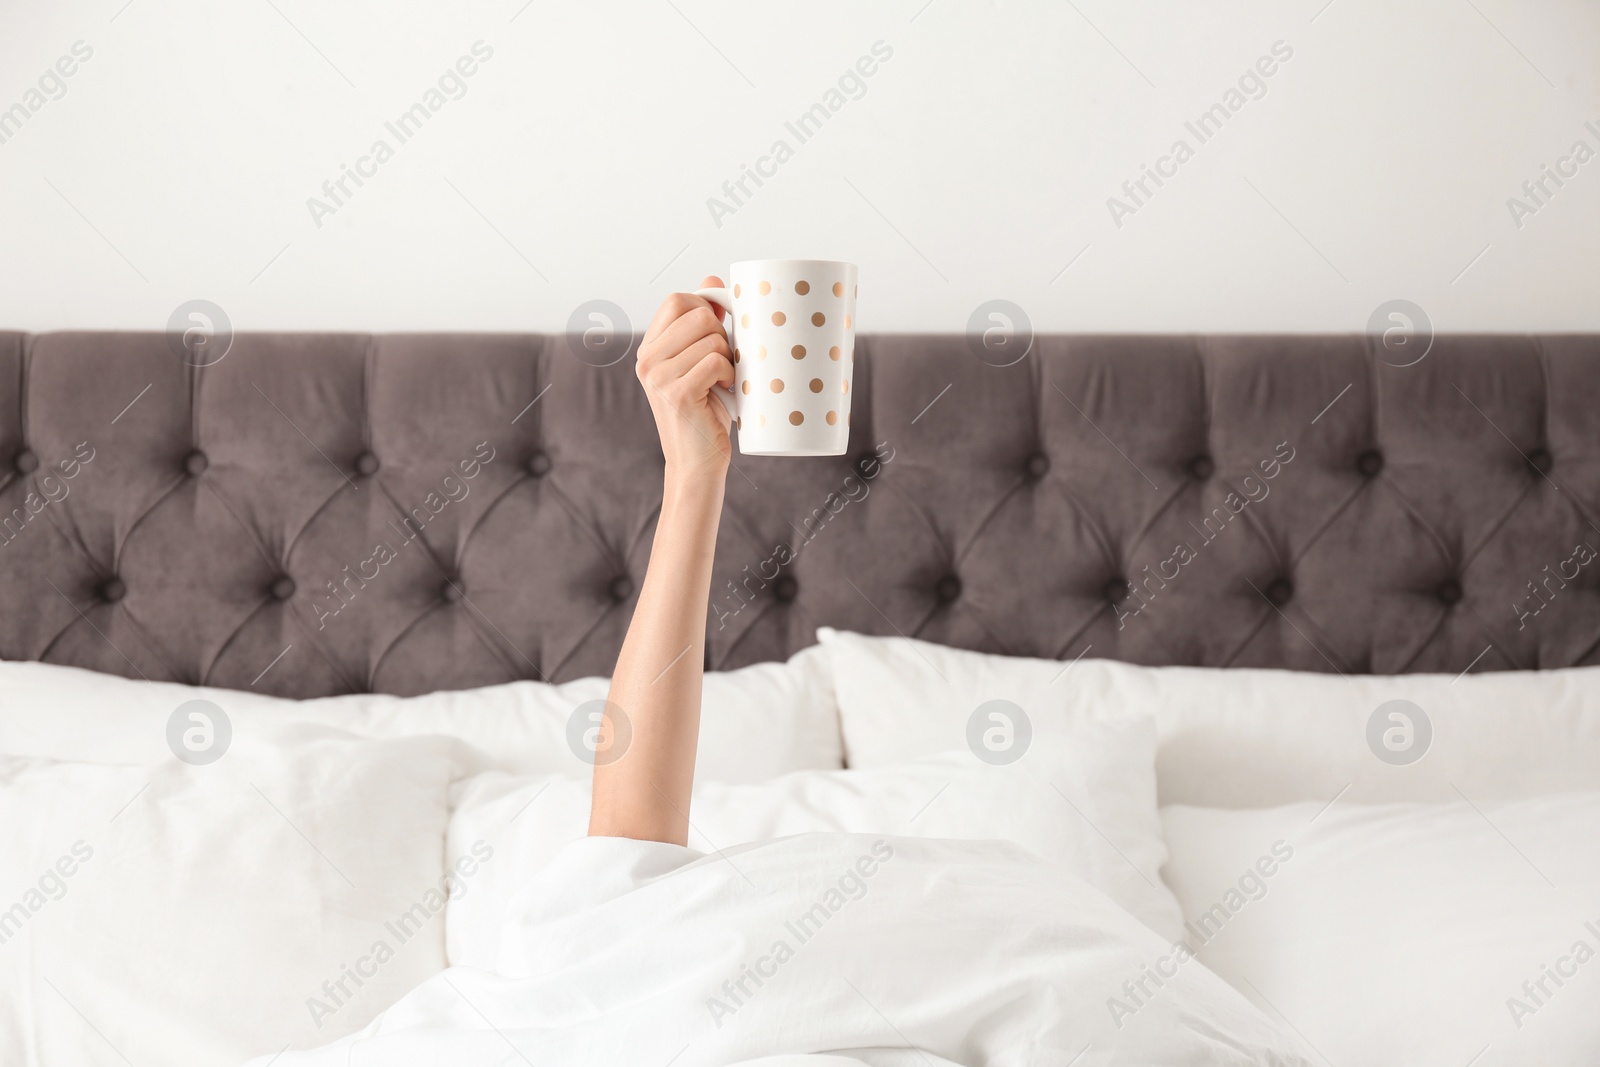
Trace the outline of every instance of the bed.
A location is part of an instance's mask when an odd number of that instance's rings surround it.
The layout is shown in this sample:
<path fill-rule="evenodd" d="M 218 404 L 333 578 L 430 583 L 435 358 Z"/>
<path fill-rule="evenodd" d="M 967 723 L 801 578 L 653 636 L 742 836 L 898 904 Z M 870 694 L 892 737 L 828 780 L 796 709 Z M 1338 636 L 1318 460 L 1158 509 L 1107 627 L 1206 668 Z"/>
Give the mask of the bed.
<path fill-rule="evenodd" d="M 1044 336 L 1011 365 L 991 366 L 963 337 L 866 335 L 858 340 L 850 454 L 817 461 L 733 457 L 708 624 L 707 789 L 699 849 L 812 826 L 872 834 L 876 821 L 816 783 L 742 795 L 786 774 L 878 774 L 906 802 L 968 772 L 939 768 L 985 700 L 1031 709 L 1035 755 L 1073 747 L 1033 710 L 1040 699 L 1079 727 L 1111 707 L 1151 719 L 1147 809 L 1122 829 L 1110 807 L 1072 840 L 1013 813 L 1009 839 L 1078 855 L 1088 883 L 1117 900 L 1146 891 L 1089 856 L 1098 833 L 1162 900 L 1127 906 L 1168 945 L 1178 940 L 1317 1062 L 1593 1062 L 1600 977 L 1600 875 L 1593 835 L 1600 778 L 1600 580 L 1600 338 L 1588 335 L 1438 336 L 1419 360 L 1354 336 Z M 157 901 L 201 855 L 340 839 L 339 804 L 382 801 L 446 845 L 446 867 L 392 823 L 320 871 L 297 904 L 323 916 L 331 893 L 386 882 L 372 917 L 420 912 L 429 940 L 359 983 L 360 930 L 321 965 L 331 991 L 294 995 L 302 1029 L 280 1039 L 265 1022 L 181 1040 L 133 1032 L 146 1003 L 83 1027 L 171 943 L 132 936 L 95 982 L 39 994 L 44 951 L 33 952 L 19 1050 L 123 1059 L 267 1056 L 355 1030 L 483 937 L 444 929 L 446 911 L 508 896 L 560 842 L 520 821 L 523 800 L 580 815 L 565 713 L 602 696 L 644 572 L 663 464 L 628 353 L 599 362 L 572 337 L 525 335 L 242 334 L 201 362 L 162 333 L 0 333 L 0 658 L 8 675 L 0 713 L 14 814 L 37 823 L 11 843 L 30 866 L 0 906 L 23 900 L 44 873 L 68 888 L 95 836 L 72 827 L 99 816 L 52 797 L 133 795 L 102 821 L 119 829 L 160 798 L 220 813 L 263 802 L 283 817 L 260 841 L 200 820 L 141 889 Z M 1378 977 L 1388 927 L 1355 959 L 1344 905 L 1368 915 L 1410 894 L 1438 926 L 1416 934 L 1421 956 L 1461 922 L 1500 932 L 1464 956 L 1437 951 L 1425 971 Z M 169 718 L 192 699 L 227 705 L 241 778 L 228 790 L 166 756 Z M 519 823 L 493 862 L 449 867 L 494 834 L 460 824 L 465 809 Z M 1288 827 L 1329 832 L 1299 846 L 1304 885 L 1260 871 Z M 1433 887 L 1486 868 L 1505 876 L 1458 914 Z M 64 889 L 17 928 L 38 941 L 91 891 Z M 974 812 L 998 809 L 1024 782 L 972 781 Z M 339 766 L 358 792 L 306 808 L 300 802 Z M 1118 996 L 1129 1013 L 1167 1010 L 1148 988 Z M 273 939 L 254 931 L 217 956 L 271 952 Z M 1143 781 L 1143 771 L 1100 768 L 1074 780 Z M 111 950 L 68 937 L 55 960 Z M 1311 937 L 1303 915 L 1322 907 L 1334 933 Z M 266 745 L 250 725 L 274 720 L 289 739 Z M 1133 1061 L 1086 1043 L 1081 1063 Z M 1518 927 L 1530 898 L 1554 923 Z M 422 736 L 449 733 L 456 747 L 423 750 Z M 223 925 L 238 913 L 211 903 L 200 914 Z M 957 818 L 937 836 L 984 836 Z M 399 887 L 382 856 L 408 856 Z M 387 777 L 438 801 L 418 806 Z M 189 1011 L 226 1010 L 199 992 Z M 1250 905 L 1214 910 L 1231 891 Z"/>

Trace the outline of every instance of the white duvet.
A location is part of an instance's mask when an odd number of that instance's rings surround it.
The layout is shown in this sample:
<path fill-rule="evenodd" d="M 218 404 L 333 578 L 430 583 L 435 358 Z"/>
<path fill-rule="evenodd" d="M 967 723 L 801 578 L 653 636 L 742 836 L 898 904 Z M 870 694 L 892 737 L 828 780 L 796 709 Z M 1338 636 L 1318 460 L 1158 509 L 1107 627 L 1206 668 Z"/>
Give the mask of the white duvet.
<path fill-rule="evenodd" d="M 540 1067 L 623 1063 L 713 1067 L 756 1061 L 817 1067 L 828 1063 L 1038 1065 L 1310 1065 L 1279 1027 L 1194 960 L 1174 960 L 1174 949 L 1097 891 L 1007 844 L 811 833 L 705 855 L 673 845 L 594 837 L 570 844 L 507 907 L 496 973 L 456 966 L 425 981 L 362 1031 L 323 1048 L 253 1061 L 278 1067 L 533 1063 Z"/>

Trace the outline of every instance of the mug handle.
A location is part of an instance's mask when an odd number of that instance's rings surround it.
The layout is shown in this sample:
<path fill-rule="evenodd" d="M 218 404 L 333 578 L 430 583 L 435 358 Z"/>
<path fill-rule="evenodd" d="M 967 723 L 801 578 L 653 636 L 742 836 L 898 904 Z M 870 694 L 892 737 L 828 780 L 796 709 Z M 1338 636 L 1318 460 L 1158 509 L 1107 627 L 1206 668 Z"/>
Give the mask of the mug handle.
<path fill-rule="evenodd" d="M 726 330 L 731 346 L 734 309 L 733 298 L 730 290 L 723 287 L 709 287 L 696 290 L 691 294 L 706 299 L 722 308 L 727 314 Z M 737 421 L 739 414 L 737 407 L 738 402 L 736 394 L 715 384 L 711 390 L 722 403 L 731 418 Z"/>

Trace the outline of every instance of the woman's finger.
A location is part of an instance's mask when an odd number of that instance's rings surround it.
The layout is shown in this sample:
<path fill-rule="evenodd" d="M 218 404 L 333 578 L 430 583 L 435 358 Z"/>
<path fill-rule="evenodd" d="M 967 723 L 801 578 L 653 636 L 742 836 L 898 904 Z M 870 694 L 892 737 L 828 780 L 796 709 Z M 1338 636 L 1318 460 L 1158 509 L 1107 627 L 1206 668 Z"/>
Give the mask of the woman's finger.
<path fill-rule="evenodd" d="M 709 306 L 719 319 L 721 314 L 720 308 L 701 297 L 679 292 L 670 294 L 662 301 L 654 315 L 643 340 L 648 342 L 660 336 L 679 318 L 696 308 Z M 701 288 L 722 287 L 722 280 L 715 276 L 708 276 L 702 284 Z"/>
<path fill-rule="evenodd" d="M 702 281 L 700 288 L 722 288 L 724 284 L 721 278 L 717 276 L 706 276 Z M 725 310 L 719 305 L 713 302 L 711 305 L 713 310 L 716 314 L 719 322 L 725 317 Z"/>
<path fill-rule="evenodd" d="M 686 314 L 699 308 L 706 307 L 709 302 L 690 293 L 675 292 L 666 296 L 658 307 L 643 340 L 646 345 L 655 341 L 679 319 Z"/>
<path fill-rule="evenodd" d="M 719 332 L 700 338 L 676 354 L 663 361 L 663 373 L 668 380 L 685 377 L 694 371 L 708 355 L 716 354 L 726 361 L 731 369 L 731 351 L 724 335 Z"/>
<path fill-rule="evenodd" d="M 714 385 L 720 385 L 724 388 L 731 388 L 735 377 L 732 361 L 721 351 L 712 351 L 704 354 L 683 377 L 684 387 L 693 395 L 699 396 L 708 393 Z"/>
<path fill-rule="evenodd" d="M 692 310 L 674 321 L 658 339 L 651 343 L 656 359 L 670 360 L 705 338 L 711 337 L 722 338 L 726 344 L 726 333 L 716 317 L 714 308 L 707 306 Z"/>

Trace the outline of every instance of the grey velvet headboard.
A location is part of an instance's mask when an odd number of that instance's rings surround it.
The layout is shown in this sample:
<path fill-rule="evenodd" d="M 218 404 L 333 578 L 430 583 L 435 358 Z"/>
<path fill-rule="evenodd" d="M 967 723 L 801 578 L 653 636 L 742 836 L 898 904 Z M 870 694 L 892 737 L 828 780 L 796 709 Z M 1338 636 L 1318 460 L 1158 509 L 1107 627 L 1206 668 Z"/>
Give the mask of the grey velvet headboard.
<path fill-rule="evenodd" d="M 975 649 L 1070 659 L 1083 653 L 1145 663 L 1387 673 L 1557 667 L 1596 662 L 1599 638 L 1600 336 L 1442 336 L 1419 364 L 1390 366 L 1363 337 L 1040 337 L 1022 362 L 1000 369 L 977 359 L 963 337 L 867 336 L 858 340 L 851 454 L 834 460 L 735 458 L 720 539 L 707 660 L 716 669 L 781 658 L 813 642 L 817 625 L 913 636 Z M 299 697 L 367 690 L 406 694 L 523 679 L 609 674 L 646 564 L 663 462 L 630 361 L 599 369 L 577 359 L 561 336 L 239 335 L 223 360 L 201 370 L 176 357 L 161 333 L 3 334 L 0 349 L 0 656 Z"/>

